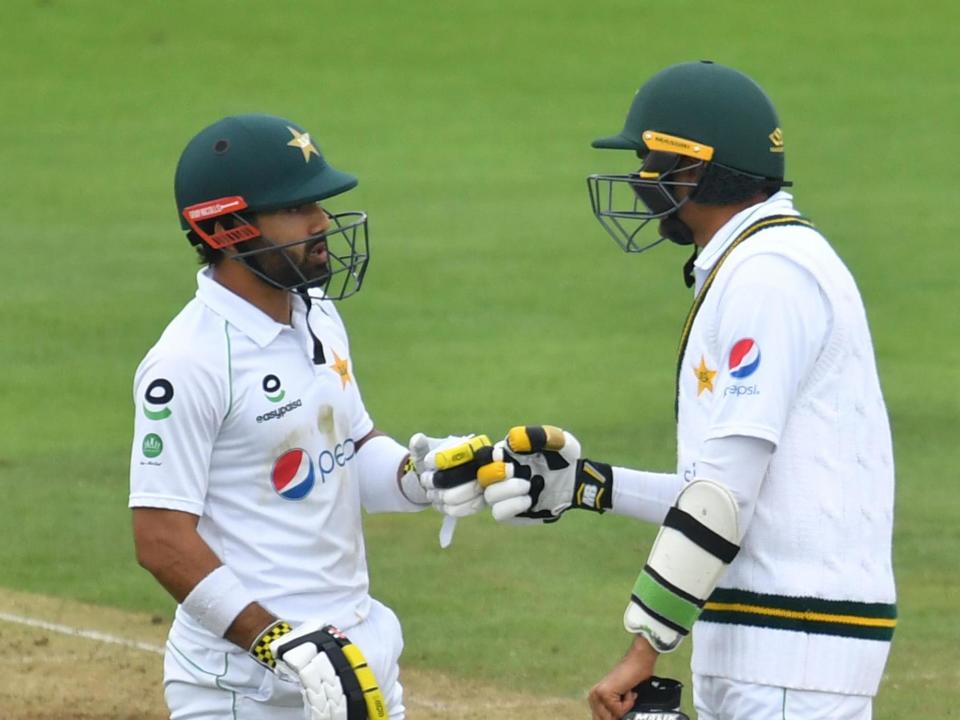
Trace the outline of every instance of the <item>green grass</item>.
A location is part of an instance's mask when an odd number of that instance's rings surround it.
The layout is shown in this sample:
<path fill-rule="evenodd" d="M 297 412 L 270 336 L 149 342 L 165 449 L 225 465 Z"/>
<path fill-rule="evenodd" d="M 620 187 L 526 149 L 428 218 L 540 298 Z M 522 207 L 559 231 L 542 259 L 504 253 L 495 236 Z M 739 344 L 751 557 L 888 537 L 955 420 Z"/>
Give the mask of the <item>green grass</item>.
<path fill-rule="evenodd" d="M 950 142 L 960 124 L 960 102 L 949 48 L 960 46 L 960 11 L 953 2 L 928 2 L 921 11 L 886 0 L 867 5 L 826 2 L 653 3 L 630 0 L 435 3 L 361 0 L 348 3 L 9 1 L 0 12 L 0 138 L 4 281 L 0 296 L 3 432 L 0 436 L 0 489 L 8 519 L 0 536 L 0 585 L 122 607 L 168 612 L 172 604 L 133 560 L 126 496 L 133 368 L 164 326 L 193 293 L 193 261 L 174 219 L 172 173 L 180 149 L 196 130 L 225 113 L 256 110 L 291 116 L 311 129 L 330 161 L 362 178 L 342 205 L 369 211 L 374 259 L 363 293 L 343 304 L 365 400 L 379 427 L 403 439 L 413 432 L 504 431 L 515 422 L 555 422 L 575 429 L 591 457 L 664 470 L 673 465 L 672 378 L 676 338 L 690 298 L 678 279 L 685 252 L 665 247 L 643 257 L 623 256 L 590 216 L 583 179 L 590 172 L 623 169 L 620 155 L 590 150 L 589 140 L 619 129 L 633 91 L 650 73 L 671 62 L 708 57 L 740 67 L 767 87 L 780 111 L 798 206 L 823 228 L 858 277 L 868 308 L 895 435 L 898 481 L 895 557 L 902 615 L 876 717 L 951 717 L 960 699 L 956 657 L 960 510 L 953 481 L 960 457 L 953 433 L 960 411 L 954 198 L 957 172 Z M 502 528 L 483 517 L 462 521 L 454 547 L 442 553 L 436 545 L 437 516 L 368 517 L 373 589 L 404 618 L 409 663 L 550 694 L 576 695 L 600 677 L 626 646 L 619 614 L 654 530 L 614 517 L 574 516 L 551 528 Z M 686 679 L 686 656 L 680 653 L 663 668 Z"/>

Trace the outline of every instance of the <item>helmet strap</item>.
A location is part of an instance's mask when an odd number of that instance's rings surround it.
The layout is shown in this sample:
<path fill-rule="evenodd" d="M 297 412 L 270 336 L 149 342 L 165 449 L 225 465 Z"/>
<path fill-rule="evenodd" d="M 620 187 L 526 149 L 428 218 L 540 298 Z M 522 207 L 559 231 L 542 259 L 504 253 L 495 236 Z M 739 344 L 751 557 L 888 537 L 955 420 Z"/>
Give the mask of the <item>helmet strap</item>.
<path fill-rule="evenodd" d="M 695 262 L 698 256 L 698 248 L 695 247 L 692 254 L 684 264 L 682 268 L 682 271 L 684 283 L 687 288 L 691 288 L 695 285 L 694 266 Z"/>
<path fill-rule="evenodd" d="M 660 221 L 660 232 L 663 237 L 679 245 L 694 245 L 694 235 L 692 229 L 678 217 L 676 211 Z M 695 280 L 693 272 L 694 265 L 699 249 L 695 246 L 693 252 L 682 268 L 683 279 L 687 288 L 693 287 Z"/>

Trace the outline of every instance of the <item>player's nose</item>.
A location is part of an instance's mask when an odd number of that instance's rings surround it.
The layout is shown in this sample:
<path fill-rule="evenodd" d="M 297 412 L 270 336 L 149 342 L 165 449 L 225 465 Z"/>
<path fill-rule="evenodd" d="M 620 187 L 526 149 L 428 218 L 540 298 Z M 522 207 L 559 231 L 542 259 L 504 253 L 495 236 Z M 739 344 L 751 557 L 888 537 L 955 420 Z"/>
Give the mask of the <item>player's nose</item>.
<path fill-rule="evenodd" d="M 329 214 L 321 207 L 317 205 L 315 210 L 310 214 L 310 235 L 317 235 L 325 232 L 331 227 L 331 220 Z"/>

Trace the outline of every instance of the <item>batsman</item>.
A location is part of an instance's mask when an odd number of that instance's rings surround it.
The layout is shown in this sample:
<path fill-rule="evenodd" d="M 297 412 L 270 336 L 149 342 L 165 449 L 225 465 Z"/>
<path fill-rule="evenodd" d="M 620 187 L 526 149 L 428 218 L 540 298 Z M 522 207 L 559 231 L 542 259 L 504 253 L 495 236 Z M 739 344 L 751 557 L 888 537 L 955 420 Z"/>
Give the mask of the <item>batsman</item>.
<path fill-rule="evenodd" d="M 480 447 L 489 441 L 461 436 L 435 439 L 418 433 L 406 447 L 378 430 L 364 407 L 346 329 L 335 305 L 360 290 L 369 260 L 366 212 L 331 209 L 359 181 L 329 164 L 305 126 L 273 115 L 247 114 L 225 117 L 200 131 L 182 151 L 174 182 L 179 223 L 200 261 L 196 295 L 171 322 L 137 369 L 134 385 L 135 422 L 129 497 L 137 559 L 179 603 L 164 652 L 164 693 L 172 720 L 403 720 L 405 713 L 398 663 L 404 645 L 399 621 L 390 608 L 371 597 L 360 512 L 408 512 L 432 506 L 453 517 L 481 507 L 480 486 L 471 477 L 449 489 L 433 487 L 425 470 L 441 450 L 452 456 L 451 468 L 473 457 L 458 447 Z"/>
<path fill-rule="evenodd" d="M 587 179 L 592 211 L 609 234 L 628 252 L 642 252 L 664 240 L 693 249 L 682 274 L 695 296 L 680 335 L 676 376 L 677 467 L 674 473 L 647 472 L 586 458 L 576 436 L 553 426 L 517 426 L 492 450 L 492 460 L 478 472 L 496 520 L 553 523 L 569 510 L 621 514 L 661 526 L 630 592 L 622 622 L 631 639 L 624 657 L 589 693 L 594 720 L 619 720 L 637 700 L 635 688 L 652 676 L 658 659 L 692 635 L 693 700 L 700 720 L 870 720 L 896 623 L 895 587 L 891 559 L 894 483 L 891 435 L 864 306 L 854 279 L 815 223 L 796 211 L 784 174 L 785 136 L 772 102 L 758 84 L 737 70 L 707 61 L 672 65 L 649 78 L 634 96 L 622 131 L 592 144 L 638 160 L 634 172 L 593 175 Z"/>

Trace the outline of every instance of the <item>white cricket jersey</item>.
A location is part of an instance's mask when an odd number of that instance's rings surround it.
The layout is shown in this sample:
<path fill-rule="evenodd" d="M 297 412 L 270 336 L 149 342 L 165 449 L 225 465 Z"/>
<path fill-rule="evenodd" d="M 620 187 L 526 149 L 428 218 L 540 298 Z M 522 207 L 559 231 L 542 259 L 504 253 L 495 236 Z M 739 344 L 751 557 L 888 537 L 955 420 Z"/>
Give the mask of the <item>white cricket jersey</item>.
<path fill-rule="evenodd" d="M 693 669 L 696 673 L 784 687 L 866 695 L 874 694 L 881 678 L 895 622 L 895 592 L 891 560 L 894 473 L 889 425 L 876 371 L 872 343 L 860 295 L 846 267 L 818 231 L 802 225 L 773 225 L 773 217 L 790 224 L 796 215 L 790 194 L 783 192 L 734 216 L 703 249 L 694 266 L 698 293 L 723 254 L 744 230 L 763 218 L 771 225 L 735 246 L 719 268 L 693 322 L 679 368 L 678 399 L 678 473 L 688 481 L 697 476 L 696 461 L 706 440 L 738 435 L 761 438 L 776 445 L 738 555 L 727 570 L 694 627 Z"/>
<path fill-rule="evenodd" d="M 280 324 L 215 281 L 209 269 L 199 272 L 197 296 L 178 314 L 140 364 L 133 384 L 136 413 L 129 506 L 174 509 L 199 516 L 199 535 L 265 607 L 277 616 L 296 622 L 317 618 L 346 628 L 368 614 L 370 602 L 361 517 L 360 489 L 356 469 L 356 443 L 374 428 L 363 404 L 353 370 L 346 331 L 331 302 L 316 296 L 309 312 L 309 324 L 322 346 L 323 362 L 314 363 L 314 342 L 307 328 L 308 311 L 302 299 L 294 295 L 291 326 Z M 196 633 L 208 635 L 211 646 L 229 642 L 216 639 L 178 608 L 176 621 Z"/>

